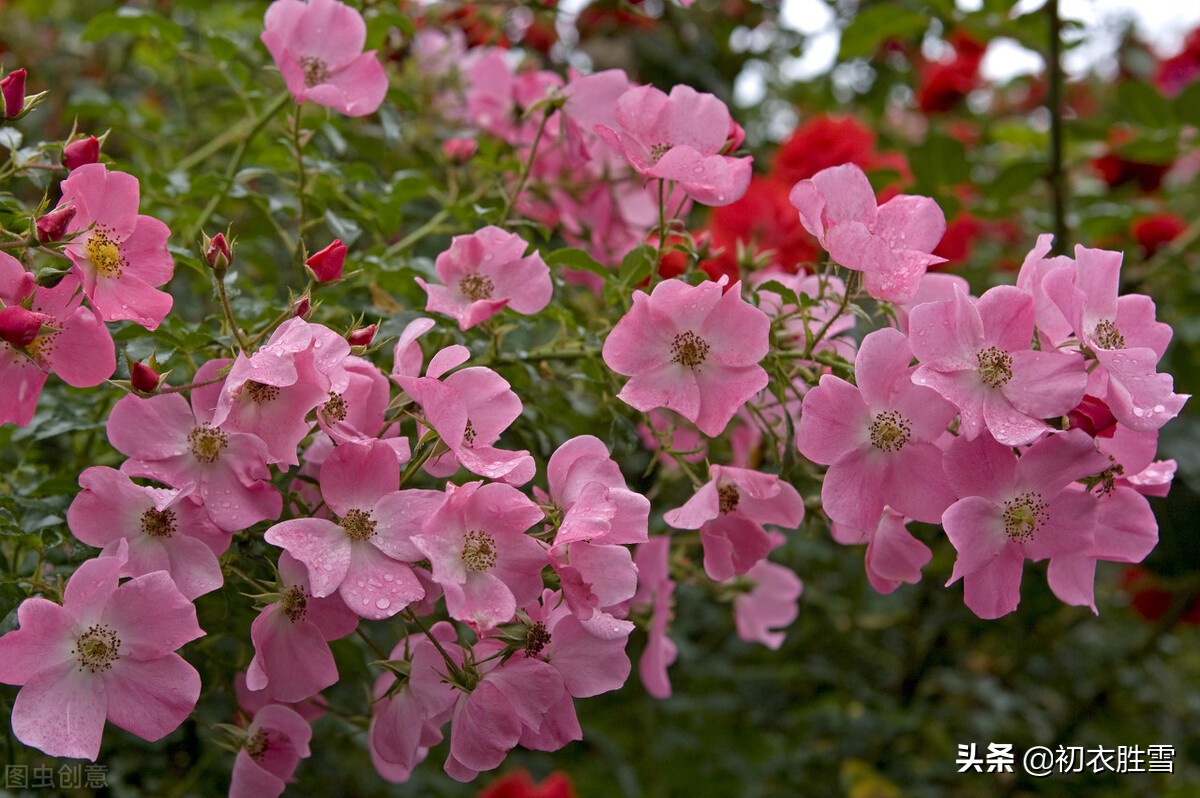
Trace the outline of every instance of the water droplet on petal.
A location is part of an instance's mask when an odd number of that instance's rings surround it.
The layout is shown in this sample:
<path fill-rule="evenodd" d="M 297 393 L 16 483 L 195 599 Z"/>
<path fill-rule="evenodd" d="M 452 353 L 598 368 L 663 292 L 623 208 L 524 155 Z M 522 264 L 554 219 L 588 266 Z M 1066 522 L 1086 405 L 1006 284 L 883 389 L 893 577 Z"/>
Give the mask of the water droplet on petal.
<path fill-rule="evenodd" d="M 390 605 L 390 601 L 385 598 L 380 598 L 376 600 L 375 605 L 378 609 L 382 610 L 386 610 Z"/>

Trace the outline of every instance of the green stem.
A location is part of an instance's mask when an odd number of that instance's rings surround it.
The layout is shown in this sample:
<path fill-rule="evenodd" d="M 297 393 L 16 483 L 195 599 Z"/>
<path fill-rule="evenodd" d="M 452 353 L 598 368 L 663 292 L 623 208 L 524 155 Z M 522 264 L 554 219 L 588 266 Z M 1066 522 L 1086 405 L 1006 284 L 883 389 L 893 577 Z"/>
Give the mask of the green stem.
<path fill-rule="evenodd" d="M 1049 16 L 1048 93 L 1047 102 L 1051 120 L 1050 139 L 1050 169 L 1047 177 L 1052 193 L 1054 240 L 1053 254 L 1061 254 L 1067 250 L 1068 238 L 1066 211 L 1068 201 L 1066 175 L 1063 162 L 1064 136 L 1062 105 L 1062 93 L 1063 75 L 1060 52 L 1061 48 L 1061 23 L 1058 0 L 1048 0 L 1046 7 Z"/>
<path fill-rule="evenodd" d="M 249 352 L 251 347 L 244 334 L 239 327 L 229 302 L 224 282 L 224 270 L 220 272 L 214 272 L 215 279 L 221 304 L 225 317 L 231 328 L 232 332 L 243 351 Z"/>
<path fill-rule="evenodd" d="M 436 230 L 441 223 L 449 216 L 448 208 L 443 208 L 421 226 L 394 244 L 388 247 L 383 253 L 383 257 L 387 258 L 397 255 Z"/>
<path fill-rule="evenodd" d="M 305 198 L 306 190 L 306 173 L 303 161 L 303 152 L 301 138 L 301 120 L 303 108 L 303 104 L 297 104 L 294 116 L 292 133 L 297 165 L 297 185 L 298 217 L 297 238 L 295 252 L 293 258 L 293 267 L 297 272 L 297 277 L 300 278 L 299 265 L 304 251 L 303 234 L 307 210 Z"/>
<path fill-rule="evenodd" d="M 511 196 L 507 197 L 500 219 L 500 227 L 506 226 L 511 212 L 523 190 L 531 173 L 533 164 L 535 160 L 537 151 L 547 125 L 548 119 L 553 110 L 553 106 L 547 106 L 544 111 L 534 138 L 531 145 L 529 156 L 523 164 L 517 185 Z"/>

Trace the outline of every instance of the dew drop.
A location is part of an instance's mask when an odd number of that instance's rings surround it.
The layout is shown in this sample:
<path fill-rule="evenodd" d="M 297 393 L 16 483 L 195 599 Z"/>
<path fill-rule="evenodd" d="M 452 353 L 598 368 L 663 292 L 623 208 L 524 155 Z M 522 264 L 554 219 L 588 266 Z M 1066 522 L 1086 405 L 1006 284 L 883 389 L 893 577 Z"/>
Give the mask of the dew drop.
<path fill-rule="evenodd" d="M 378 609 L 382 610 L 386 610 L 390 605 L 390 601 L 385 598 L 380 598 L 376 600 L 375 605 Z"/>
<path fill-rule="evenodd" d="M 392 582 L 396 579 L 394 575 L 390 573 L 386 573 L 384 576 L 384 580 L 388 582 Z"/>

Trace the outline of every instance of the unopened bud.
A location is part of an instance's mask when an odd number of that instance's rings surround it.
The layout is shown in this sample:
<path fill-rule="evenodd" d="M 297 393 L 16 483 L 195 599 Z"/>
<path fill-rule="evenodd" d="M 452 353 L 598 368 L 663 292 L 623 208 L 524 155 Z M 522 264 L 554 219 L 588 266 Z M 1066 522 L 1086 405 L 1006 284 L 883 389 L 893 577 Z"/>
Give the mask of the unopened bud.
<path fill-rule="evenodd" d="M 69 203 L 57 208 L 38 219 L 35 224 L 38 240 L 44 244 L 50 243 L 60 240 L 66 233 L 69 225 L 75 216 L 77 209 L 73 204 Z"/>
<path fill-rule="evenodd" d="M 305 294 L 293 304 L 292 311 L 294 317 L 303 319 L 307 319 L 311 313 L 312 308 L 310 296 Z"/>
<path fill-rule="evenodd" d="M 11 305 L 0 309 L 0 338 L 12 345 L 22 347 L 28 346 L 36 339 L 44 323 L 48 319 L 45 315 L 28 310 L 18 305 Z"/>
<path fill-rule="evenodd" d="M 305 263 L 317 281 L 321 283 L 326 283 L 339 279 L 342 275 L 347 248 L 340 239 L 335 239 L 331 244 L 311 256 Z"/>
<path fill-rule="evenodd" d="M 134 362 L 130 369 L 131 386 L 139 393 L 151 394 L 157 391 L 160 381 L 160 374 L 149 366 L 140 362 Z"/>
<path fill-rule="evenodd" d="M 451 162 L 458 163 L 463 163 L 470 159 L 477 152 L 478 144 L 474 139 L 466 138 L 452 138 L 443 143 L 442 147 L 443 153 Z"/>
<path fill-rule="evenodd" d="M 204 245 L 205 249 L 204 258 L 209 267 L 218 272 L 223 272 L 231 264 L 233 256 L 231 247 L 223 233 L 219 232 L 211 238 L 204 236 Z"/>
<path fill-rule="evenodd" d="M 64 147 L 62 163 L 70 171 L 82 166 L 98 162 L 101 148 L 99 139 L 94 136 L 89 136 L 70 143 Z"/>
<path fill-rule="evenodd" d="M 347 335 L 347 339 L 350 344 L 355 347 L 366 347 L 371 344 L 375 336 L 377 328 L 377 324 L 372 324 L 366 327 L 354 330 Z"/>
<path fill-rule="evenodd" d="M 26 70 L 22 68 L 13 71 L 0 80 L 0 93 L 3 99 L 5 117 L 11 119 L 20 116 L 24 109 L 26 76 Z"/>

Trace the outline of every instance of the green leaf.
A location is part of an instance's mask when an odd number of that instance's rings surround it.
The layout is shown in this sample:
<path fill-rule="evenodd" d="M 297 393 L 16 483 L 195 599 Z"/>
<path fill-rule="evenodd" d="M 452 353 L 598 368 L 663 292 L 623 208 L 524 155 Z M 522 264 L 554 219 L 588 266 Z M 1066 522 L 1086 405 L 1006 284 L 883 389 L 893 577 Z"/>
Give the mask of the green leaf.
<path fill-rule="evenodd" d="M 1117 86 L 1117 104 L 1122 110 L 1123 115 L 1147 126 L 1154 128 L 1168 127 L 1175 124 L 1175 119 L 1170 102 L 1155 89 L 1146 84 L 1126 80 Z"/>
<path fill-rule="evenodd" d="M 99 41 L 113 35 L 123 34 L 138 37 L 155 38 L 169 45 L 175 45 L 183 40 L 185 31 L 180 25 L 148 9 L 124 6 L 118 9 L 107 11 L 97 15 L 89 22 L 82 35 L 83 41 Z"/>
<path fill-rule="evenodd" d="M 613 269 L 600 263 L 583 250 L 575 248 L 563 248 L 550 253 L 544 257 L 545 262 L 550 266 L 560 265 L 566 268 L 585 271 L 603 276 L 610 276 Z"/>
<path fill-rule="evenodd" d="M 967 182 L 971 176 L 964 145 L 955 139 L 941 134 L 930 134 L 922 146 L 913 150 L 910 155 L 910 164 L 918 183 L 919 193 L 934 193 L 943 194 L 952 186 Z"/>
<path fill-rule="evenodd" d="M 874 5 L 857 14 L 842 33 L 839 55 L 840 60 L 870 57 L 883 42 L 889 39 L 911 39 L 924 33 L 929 23 L 929 18 L 920 12 L 893 5 Z"/>
<path fill-rule="evenodd" d="M 1047 171 L 1046 164 L 1037 160 L 1028 160 L 1010 164 L 1001 170 L 992 183 L 990 195 L 994 198 L 1006 202 L 1015 197 L 1019 197 L 1027 192 L 1033 184 L 1046 175 Z"/>
<path fill-rule="evenodd" d="M 1173 103 L 1175 116 L 1184 123 L 1200 127 L 1200 82 L 1194 82 L 1189 85 L 1175 98 Z"/>
<path fill-rule="evenodd" d="M 649 276 L 654 259 L 655 249 L 647 245 L 641 245 L 628 253 L 622 261 L 618 270 L 619 280 L 623 287 L 627 288 L 639 282 Z"/>

